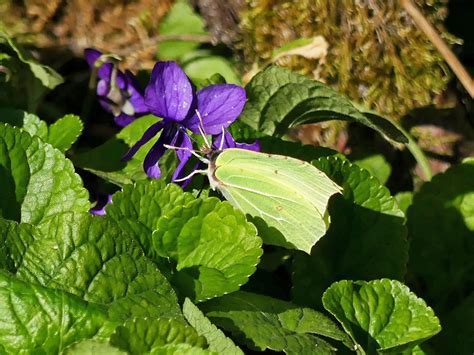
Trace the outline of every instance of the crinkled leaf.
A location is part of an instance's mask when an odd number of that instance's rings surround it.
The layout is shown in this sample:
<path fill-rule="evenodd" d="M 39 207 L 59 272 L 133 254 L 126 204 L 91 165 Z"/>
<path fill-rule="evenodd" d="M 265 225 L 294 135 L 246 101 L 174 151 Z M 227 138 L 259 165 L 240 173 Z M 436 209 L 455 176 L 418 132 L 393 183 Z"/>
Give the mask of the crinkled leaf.
<path fill-rule="evenodd" d="M 246 221 L 244 215 L 225 202 L 220 202 L 217 198 L 197 199 L 189 193 L 185 193 L 177 186 L 173 184 L 165 185 L 163 181 L 156 180 L 149 182 L 140 182 L 132 186 L 126 186 L 122 192 L 114 195 L 112 204 L 107 207 L 107 214 L 118 222 L 121 228 L 137 239 L 147 255 L 153 258 L 164 257 L 175 262 L 178 271 L 173 273 L 172 280 L 182 294 L 199 301 L 237 290 L 255 270 L 256 265 L 262 252 L 260 239 L 256 235 L 255 227 Z"/>
<path fill-rule="evenodd" d="M 37 283 L 50 288 L 61 289 L 76 295 L 87 301 L 110 306 L 109 312 L 115 319 L 126 319 L 132 316 L 175 317 L 181 316 L 176 296 L 166 279 L 152 262 L 144 256 L 141 248 L 112 221 L 106 217 L 95 217 L 86 213 L 80 214 L 67 213 L 57 215 L 46 221 L 34 233 L 34 240 L 24 254 L 16 273 L 17 277 L 26 281 Z"/>
<path fill-rule="evenodd" d="M 246 221 L 244 214 L 233 207 L 227 202 L 222 202 L 216 198 L 199 198 L 184 205 L 176 207 L 167 214 L 163 214 L 158 220 L 156 229 L 153 234 L 153 244 L 160 256 L 168 258 L 176 262 L 177 271 L 173 275 L 172 282 L 177 285 L 181 294 L 185 295 L 198 302 L 238 290 L 240 286 L 248 282 L 248 277 L 254 273 L 260 257 L 263 253 L 261 240 L 256 234 L 255 226 Z"/>
<path fill-rule="evenodd" d="M 81 179 L 74 171 L 72 164 L 57 150 L 37 137 L 33 137 L 17 128 L 6 125 L 0 124 L 0 182 L 0 217 L 32 224 L 39 224 L 45 219 L 57 213 L 64 211 L 88 211 L 90 205 L 87 192 L 82 185 Z"/>
<path fill-rule="evenodd" d="M 299 254 L 295 256 L 293 268 L 293 299 L 298 303 L 317 308 L 321 308 L 321 297 L 326 288 L 334 282 L 343 279 L 359 279 L 368 280 L 385 277 L 402 280 L 405 273 L 408 254 L 404 216 L 388 189 L 382 185 L 364 169 L 336 157 L 325 157 L 312 162 L 315 166 L 324 172 L 339 185 L 343 187 L 343 194 L 335 197 L 329 207 L 329 213 L 331 217 L 331 224 L 327 233 L 313 249 L 310 256 Z"/>
<path fill-rule="evenodd" d="M 58 120 L 52 124 L 49 128 L 48 136 L 45 140 L 52 145 L 58 149 L 63 152 L 67 151 L 76 141 L 82 132 L 83 128 L 83 124 L 79 116 L 68 114 Z"/>
<path fill-rule="evenodd" d="M 150 352 L 151 355 L 207 355 L 211 354 L 216 355 L 218 354 L 211 352 L 207 349 L 198 348 L 188 344 L 173 344 L 157 348 Z"/>
<path fill-rule="evenodd" d="M 464 297 L 467 297 L 474 288 L 474 171 L 474 159 L 468 159 L 461 164 L 450 169 L 444 173 L 436 176 L 429 182 L 425 183 L 414 196 L 413 203 L 408 210 L 408 223 L 410 239 L 410 256 L 409 268 L 415 275 L 417 282 L 422 288 L 426 299 L 441 316 L 452 309 L 452 305 L 461 303 Z"/>
<path fill-rule="evenodd" d="M 271 66 L 254 76 L 246 87 L 248 100 L 240 119 L 254 129 L 269 135 L 277 134 L 282 135 L 291 127 L 306 123 L 313 123 L 336 119 L 341 119 L 361 123 L 382 133 L 395 141 L 406 142 L 406 137 L 389 120 L 377 121 L 369 118 L 361 112 L 346 98 L 329 87 L 319 82 L 310 79 L 281 67 Z"/>
<path fill-rule="evenodd" d="M 244 354 L 242 350 L 237 346 L 234 343 L 231 339 L 225 336 L 223 332 L 214 325 L 201 311 L 198 307 L 194 305 L 190 299 L 186 298 L 183 305 L 183 313 L 186 319 L 192 327 L 196 330 L 198 334 L 206 338 L 209 345 L 209 350 L 213 351 L 219 354 L 226 354 L 230 355 L 235 354 Z"/>
<path fill-rule="evenodd" d="M 360 158 L 353 161 L 354 163 L 362 168 L 367 170 L 371 175 L 377 178 L 383 186 L 387 181 L 390 176 L 392 170 L 390 165 L 382 154 L 375 154 Z"/>
<path fill-rule="evenodd" d="M 121 229 L 130 235 L 135 237 L 138 242 L 147 256 L 155 259 L 159 256 L 153 246 L 152 239 L 153 232 L 157 227 L 157 223 L 160 216 L 171 214 L 173 210 L 182 208 L 182 206 L 195 199 L 191 194 L 185 193 L 177 185 L 173 184 L 166 185 L 162 180 L 153 180 L 125 186 L 122 191 L 113 195 L 113 203 L 107 207 L 107 215 L 118 223 Z"/>
<path fill-rule="evenodd" d="M 48 134 L 48 127 L 46 122 L 42 121 L 39 117 L 35 115 L 21 110 L 16 109 L 0 108 L 0 122 L 6 123 L 13 126 L 22 128 L 31 135 L 34 136 L 36 135 L 46 141 Z"/>
<path fill-rule="evenodd" d="M 64 354 L 67 355 L 125 355 L 125 352 L 109 344 L 108 342 L 95 340 L 86 340 L 74 344 L 65 349 Z"/>
<path fill-rule="evenodd" d="M 162 35 L 181 35 L 206 34 L 204 27 L 204 21 L 193 10 L 188 1 L 184 0 L 178 0 L 173 6 L 161 23 L 159 29 L 159 33 Z M 171 40 L 159 42 L 157 55 L 164 60 L 176 60 L 185 54 L 191 51 L 199 46 L 199 43 L 194 41 L 186 41 Z"/>
<path fill-rule="evenodd" d="M 43 140 L 63 152 L 69 149 L 82 132 L 83 126 L 82 122 L 78 116 L 69 114 L 61 118 L 50 126 L 49 126 L 36 115 L 17 109 L 0 109 L 0 122 L 7 123 L 13 126 L 22 128 L 31 135 L 40 137 Z"/>
<path fill-rule="evenodd" d="M 302 308 L 288 302 L 261 295 L 240 291 L 207 302 L 202 305 L 202 309 L 211 320 L 220 327 L 230 332 L 238 339 L 242 341 L 248 346 L 259 351 L 263 351 L 267 349 L 277 351 L 283 351 L 288 354 L 316 353 L 321 354 L 331 353 L 336 349 L 326 341 L 322 337 L 349 344 L 350 341 L 345 333 L 339 329 L 337 325 L 321 313 L 308 308 Z"/>
<path fill-rule="evenodd" d="M 22 223 L 18 225 L 16 222 L 2 219 L 0 219 L 0 268 L 8 271 L 12 273 L 15 273 L 31 243 L 34 241 L 35 227 L 31 225 Z"/>
<path fill-rule="evenodd" d="M 206 342 L 205 338 L 198 335 L 195 330 L 181 321 L 173 319 L 162 318 L 158 319 L 146 318 L 135 318 L 125 322 L 123 326 L 118 326 L 110 341 L 112 345 L 126 351 L 130 354 L 142 354 L 150 352 L 155 353 L 160 353 L 168 347 L 182 344 L 186 344 L 198 348 L 202 348 L 206 347 Z"/>
<path fill-rule="evenodd" d="M 82 300 L 77 297 L 63 291 L 49 289 L 38 285 L 28 284 L 0 271 L 0 343 L 6 353 L 17 354 L 41 353 L 48 354 L 59 353 L 68 346 L 83 339 L 108 337 L 113 331 L 115 324 L 107 320 L 106 311 L 101 307 Z"/>
<path fill-rule="evenodd" d="M 382 279 L 369 282 L 359 281 L 341 281 L 333 284 L 323 295 L 323 306 L 336 317 L 353 340 L 369 354 L 375 354 L 379 352 L 400 352 L 409 349 L 431 337 L 441 330 L 440 324 L 432 309 L 426 305 L 425 301 L 419 298 L 400 282 L 394 280 Z"/>

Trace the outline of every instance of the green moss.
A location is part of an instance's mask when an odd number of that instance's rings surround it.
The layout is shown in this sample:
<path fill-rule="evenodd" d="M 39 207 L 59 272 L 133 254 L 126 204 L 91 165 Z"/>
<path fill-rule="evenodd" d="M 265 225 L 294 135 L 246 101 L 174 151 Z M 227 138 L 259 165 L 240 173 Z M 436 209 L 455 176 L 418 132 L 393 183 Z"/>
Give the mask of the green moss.
<path fill-rule="evenodd" d="M 323 35 L 329 44 L 329 51 L 324 63 L 299 57 L 290 57 L 282 59 L 278 63 L 308 75 L 312 75 L 316 72 L 320 79 L 334 86 L 354 100 L 364 100 L 368 107 L 398 118 L 413 108 L 430 104 L 434 96 L 445 88 L 450 77 L 450 73 L 444 61 L 428 39 L 415 25 L 401 7 L 400 1 L 370 0 L 302 0 L 298 1 L 286 0 L 247 0 L 247 10 L 243 13 L 241 22 L 242 36 L 240 44 L 248 69 L 255 63 L 263 63 L 271 57 L 273 49 L 297 38 Z M 442 25 L 447 13 L 446 0 L 415 0 L 425 15 L 442 33 L 449 43 L 453 43 L 455 39 L 442 29 Z"/>

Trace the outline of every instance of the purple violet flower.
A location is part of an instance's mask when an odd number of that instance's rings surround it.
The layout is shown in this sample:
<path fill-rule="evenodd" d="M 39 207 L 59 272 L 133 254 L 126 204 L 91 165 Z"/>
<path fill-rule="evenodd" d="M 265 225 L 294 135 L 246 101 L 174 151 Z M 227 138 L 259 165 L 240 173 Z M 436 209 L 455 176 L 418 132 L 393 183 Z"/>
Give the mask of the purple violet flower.
<path fill-rule="evenodd" d="M 172 177 L 172 181 L 179 179 L 187 162 L 191 156 L 192 142 L 187 132 L 189 130 L 197 134 L 216 135 L 221 133 L 223 129 L 228 127 L 241 113 L 246 101 L 246 93 L 242 87 L 231 84 L 218 84 L 208 86 L 196 92 L 195 88 L 182 69 L 174 62 L 157 62 L 153 69 L 149 83 L 145 90 L 145 103 L 150 112 L 164 119 L 149 128 L 138 142 L 124 155 L 124 160 L 130 159 L 137 151 L 160 131 L 162 131 L 159 139 L 147 154 L 144 161 L 144 170 L 150 178 L 159 178 L 161 174 L 158 162 L 167 149 L 166 145 L 184 149 L 176 149 L 177 156 L 180 161 Z M 205 132 L 200 132 L 201 128 Z"/>
<path fill-rule="evenodd" d="M 99 98 L 99 102 L 104 109 L 114 115 L 114 120 L 119 126 L 123 127 L 131 123 L 134 119 L 143 115 L 149 112 L 144 102 L 143 94 L 137 81 L 133 74 L 127 70 L 124 73 L 117 69 L 113 63 L 108 62 L 101 65 L 97 72 L 98 79 L 96 92 Z M 93 71 L 95 64 L 103 54 L 99 51 L 88 47 L 84 52 L 85 59 Z"/>
<path fill-rule="evenodd" d="M 259 152 L 261 148 L 260 143 L 257 139 L 254 143 L 239 143 L 235 141 L 230 132 L 225 131 L 224 135 L 222 133 L 214 137 L 212 147 L 216 150 L 221 150 L 229 148 L 237 148 L 255 151 Z"/>
<path fill-rule="evenodd" d="M 105 210 L 107 205 L 111 203 L 112 203 L 112 195 L 108 194 L 110 195 L 100 195 L 97 200 L 96 205 L 89 210 L 89 213 L 96 215 L 102 216 L 106 214 Z"/>

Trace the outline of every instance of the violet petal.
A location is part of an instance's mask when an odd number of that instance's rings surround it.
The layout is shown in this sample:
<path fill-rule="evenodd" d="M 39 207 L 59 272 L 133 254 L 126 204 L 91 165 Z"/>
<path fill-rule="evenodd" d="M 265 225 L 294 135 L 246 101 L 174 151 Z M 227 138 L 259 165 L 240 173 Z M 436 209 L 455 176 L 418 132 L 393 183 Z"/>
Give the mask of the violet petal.
<path fill-rule="evenodd" d="M 103 195 L 99 196 L 97 200 L 96 205 L 89 210 L 89 213 L 96 215 L 102 216 L 106 214 L 105 210 L 107 205 L 111 203 L 112 203 L 112 195 L 110 194 L 108 195 Z"/>
<path fill-rule="evenodd" d="M 84 50 L 84 55 L 87 62 L 91 69 L 94 69 L 95 63 L 102 55 L 103 54 L 99 51 L 95 49 L 91 48 L 88 48 Z M 111 80 L 111 75 L 113 67 L 113 63 L 108 62 L 103 64 L 99 67 L 97 74 L 98 78 L 107 81 L 109 84 Z"/>
<path fill-rule="evenodd" d="M 229 148 L 233 148 L 237 147 L 235 141 L 230 133 L 231 132 L 225 131 L 224 136 L 221 133 L 215 136 L 213 140 L 213 149 L 217 150 L 221 150 Z"/>
<path fill-rule="evenodd" d="M 161 135 L 157 142 L 153 146 L 147 154 L 143 163 L 144 169 L 146 173 L 150 178 L 157 179 L 161 177 L 161 171 L 159 167 L 159 161 L 164 154 L 168 148 L 164 147 L 165 144 L 169 145 L 173 145 L 180 131 L 175 131 L 171 126 L 165 126 Z"/>
<path fill-rule="evenodd" d="M 177 121 L 181 121 L 185 119 L 193 106 L 195 102 L 195 96 L 192 84 L 182 69 L 174 62 L 157 62 L 152 70 L 150 81 L 145 90 L 145 102 L 150 111 L 157 116 L 167 119 Z"/>
<path fill-rule="evenodd" d="M 97 84 L 97 88 L 96 92 L 98 96 L 106 96 L 108 93 L 110 89 L 110 86 L 108 81 L 102 79 L 100 80 L 99 80 Z"/>
<path fill-rule="evenodd" d="M 84 51 L 84 56 L 89 66 L 92 68 L 94 67 L 95 63 L 99 58 L 102 54 L 101 52 L 93 48 L 86 48 Z"/>
<path fill-rule="evenodd" d="M 140 148 L 154 137 L 165 125 L 164 119 L 154 124 L 148 128 L 138 142 L 130 148 L 130 149 L 122 158 L 122 160 L 126 161 L 132 158 Z"/>
<path fill-rule="evenodd" d="M 183 189 L 185 189 L 189 184 L 192 180 L 193 177 L 192 176 L 187 179 L 183 181 L 178 182 L 177 184 Z M 197 162 L 191 170 L 192 171 L 199 170 L 197 169 L 202 169 L 206 166 L 200 161 L 198 162 Z"/>
<path fill-rule="evenodd" d="M 217 150 L 221 150 L 231 148 L 237 148 L 255 151 L 260 151 L 260 143 L 257 139 L 254 143 L 239 143 L 235 141 L 230 132 L 226 131 L 224 135 L 224 141 L 222 141 L 222 133 L 214 137 L 213 144 L 213 148 Z"/>
<path fill-rule="evenodd" d="M 141 114 L 146 113 L 149 111 L 145 103 L 142 91 L 138 82 L 134 75 L 130 71 L 126 70 L 125 74 L 127 82 L 127 89 L 130 96 L 129 100 L 132 104 L 134 108 L 136 113 Z"/>
<path fill-rule="evenodd" d="M 120 113 L 118 116 L 114 117 L 114 120 L 117 125 L 121 127 L 125 127 L 136 119 L 136 116 L 130 116 L 124 113 Z"/>
<path fill-rule="evenodd" d="M 179 149 L 175 151 L 180 162 L 176 168 L 175 172 L 173 173 L 172 180 L 173 181 L 181 177 L 181 174 L 187 162 L 192 155 L 190 151 L 186 150 Z M 192 142 L 188 134 L 184 131 L 181 131 L 177 134 L 175 142 L 171 144 L 177 147 L 186 148 L 192 150 L 193 148 Z"/>
<path fill-rule="evenodd" d="M 242 111 L 246 101 L 246 94 L 244 89 L 239 86 L 231 84 L 218 84 L 211 85 L 200 90 L 197 94 L 197 104 L 198 110 L 202 118 L 204 127 L 205 133 L 213 135 L 221 133 L 222 128 L 227 128 L 231 123 L 235 121 Z M 196 113 L 183 124 L 196 134 L 200 134 L 199 127 L 200 122 Z"/>
<path fill-rule="evenodd" d="M 110 113 L 112 113 L 112 107 L 109 101 L 106 97 L 98 96 L 98 99 L 99 103 L 104 110 Z"/>
<path fill-rule="evenodd" d="M 254 151 L 259 152 L 260 152 L 261 148 L 260 143 L 257 139 L 254 143 L 237 143 L 236 141 L 235 148 L 237 148 Z"/>
<path fill-rule="evenodd" d="M 124 90 L 128 89 L 127 88 L 128 81 L 126 76 L 124 73 L 117 69 L 117 73 L 115 83 L 119 89 Z"/>

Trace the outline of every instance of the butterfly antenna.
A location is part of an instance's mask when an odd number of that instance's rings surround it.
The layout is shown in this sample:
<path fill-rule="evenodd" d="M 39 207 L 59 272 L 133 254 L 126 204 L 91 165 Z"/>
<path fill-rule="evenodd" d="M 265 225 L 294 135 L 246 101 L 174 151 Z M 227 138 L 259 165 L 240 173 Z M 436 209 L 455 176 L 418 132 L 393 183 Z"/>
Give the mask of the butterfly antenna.
<path fill-rule="evenodd" d="M 190 152 L 190 153 L 196 157 L 202 162 L 206 164 L 209 164 L 210 162 L 209 160 L 199 155 L 195 150 L 185 147 L 180 147 L 164 144 L 163 146 L 168 149 L 177 150 L 182 150 Z"/>
<path fill-rule="evenodd" d="M 223 126 L 222 128 L 222 136 L 221 141 L 219 145 L 219 150 L 222 151 L 224 146 L 225 138 L 225 130 Z"/>
<path fill-rule="evenodd" d="M 201 115 L 199 111 L 196 109 L 195 111 L 199 119 L 199 126 L 198 126 L 200 133 L 202 136 L 205 142 L 206 146 L 209 150 L 212 149 L 211 145 L 207 137 L 206 133 L 204 129 L 203 120 Z"/>
<path fill-rule="evenodd" d="M 182 178 L 173 180 L 173 182 L 181 182 L 186 180 L 197 174 L 206 174 L 207 172 L 207 168 L 206 170 L 202 169 L 200 170 L 196 170 L 186 176 Z"/>

